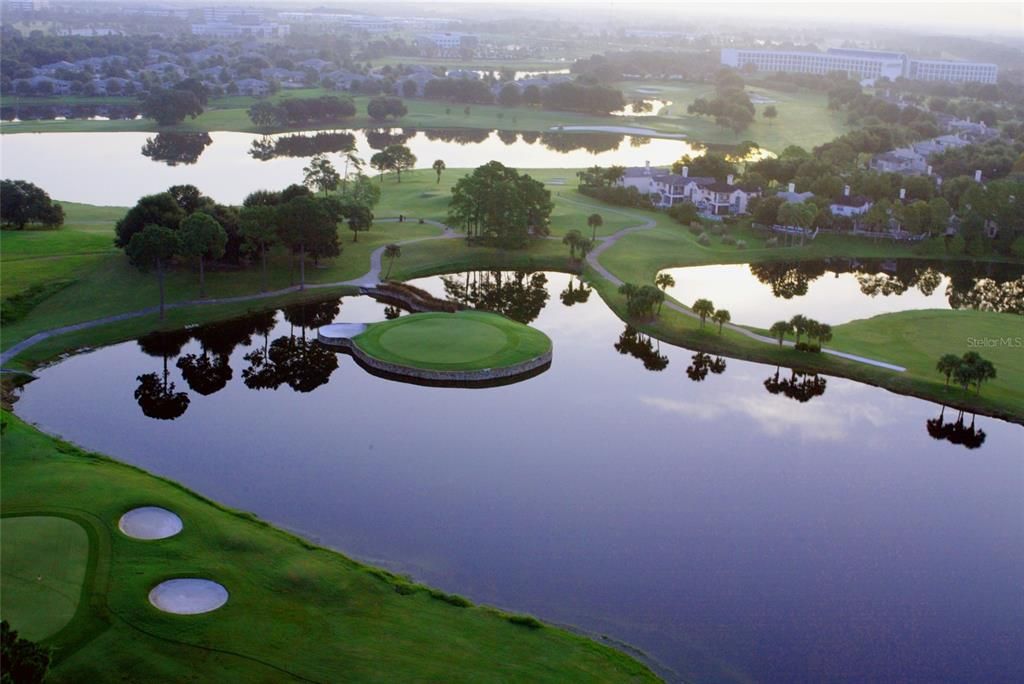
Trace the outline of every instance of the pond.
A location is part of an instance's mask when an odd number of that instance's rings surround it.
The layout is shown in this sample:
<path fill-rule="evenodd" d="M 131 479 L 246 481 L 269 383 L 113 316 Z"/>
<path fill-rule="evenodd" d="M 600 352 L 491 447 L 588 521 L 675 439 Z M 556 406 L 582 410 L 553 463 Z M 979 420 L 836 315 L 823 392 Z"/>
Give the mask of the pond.
<path fill-rule="evenodd" d="M 1018 265 L 914 260 L 864 260 L 833 259 L 797 262 L 770 262 L 751 265 L 741 264 L 665 269 L 677 283 L 666 292 L 687 306 L 699 298 L 710 298 L 718 308 L 728 309 L 734 322 L 768 329 L 777 320 L 788 320 L 798 313 L 834 325 L 887 313 L 916 309 L 977 308 L 1024 315 L 1024 268 Z"/>
<path fill-rule="evenodd" d="M 142 339 L 73 356 L 42 370 L 16 403 L 17 413 L 50 432 L 178 481 L 216 500 L 245 510 L 349 554 L 470 598 L 630 642 L 670 669 L 669 680 L 734 681 L 880 681 L 1007 681 L 1024 679 L 1019 647 L 1024 639 L 1024 547 L 1022 427 L 977 417 L 854 382 L 699 354 L 653 341 L 623 325 L 597 296 L 564 274 L 467 274 L 413 281 L 429 291 L 486 306 L 539 328 L 554 340 L 554 361 L 549 371 L 520 383 L 488 389 L 431 388 L 390 381 L 367 374 L 350 359 L 316 348 L 314 327 L 332 321 L 369 322 L 400 314 L 364 297 L 348 297 Z"/>
<path fill-rule="evenodd" d="M 51 133 L 3 135 L 3 177 L 24 179 L 42 186 L 54 199 L 103 205 L 132 205 L 142 195 L 160 192 L 174 184 L 193 184 L 219 202 L 239 204 L 254 188 L 279 189 L 302 180 L 302 168 L 316 152 L 336 153 L 352 142 L 358 155 L 366 160 L 388 143 L 405 143 L 418 158 L 417 168 L 429 169 L 435 159 L 443 159 L 448 168 L 474 168 L 493 159 L 515 168 L 581 168 L 596 165 L 668 165 L 686 154 L 701 154 L 699 145 L 678 140 L 630 136 L 612 133 L 520 133 L 471 129 L 416 131 L 398 129 L 373 131 L 354 130 L 329 133 L 267 137 L 254 134 L 227 132 L 181 134 L 119 133 Z M 344 166 L 339 156 L 332 157 L 336 166 Z"/>

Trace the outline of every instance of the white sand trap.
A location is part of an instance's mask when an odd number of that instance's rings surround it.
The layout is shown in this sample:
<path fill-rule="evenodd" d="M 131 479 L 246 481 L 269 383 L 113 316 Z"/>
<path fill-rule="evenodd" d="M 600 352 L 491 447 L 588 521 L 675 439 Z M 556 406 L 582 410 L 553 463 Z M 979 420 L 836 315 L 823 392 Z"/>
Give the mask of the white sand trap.
<path fill-rule="evenodd" d="M 183 529 L 183 524 L 179 516 L 168 510 L 159 507 L 147 506 L 130 510 L 119 519 L 119 528 L 121 532 L 130 537 L 145 540 L 154 540 L 168 538 L 177 534 Z"/>
<path fill-rule="evenodd" d="M 189 578 L 166 580 L 154 587 L 149 594 L 150 603 L 162 611 L 176 614 L 189 615 L 205 613 L 218 609 L 228 601 L 228 592 L 223 586 L 210 580 Z"/>
<path fill-rule="evenodd" d="M 658 93 L 662 92 L 662 88 L 645 87 L 640 88 L 636 88 L 635 91 L 639 93 L 650 94 Z"/>
<path fill-rule="evenodd" d="M 583 131 L 617 133 L 631 135 L 637 135 L 651 137 L 671 138 L 680 139 L 685 138 L 686 134 L 673 134 L 660 132 L 653 129 L 647 128 L 624 126 L 609 126 L 597 125 L 593 126 L 575 125 L 569 126 L 557 126 L 549 129 L 555 131 Z"/>

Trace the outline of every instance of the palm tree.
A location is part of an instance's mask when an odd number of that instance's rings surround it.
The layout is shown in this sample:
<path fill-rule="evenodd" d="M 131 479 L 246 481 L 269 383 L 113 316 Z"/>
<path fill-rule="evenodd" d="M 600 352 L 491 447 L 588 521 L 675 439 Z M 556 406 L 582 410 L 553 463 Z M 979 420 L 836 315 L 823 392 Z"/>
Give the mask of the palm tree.
<path fill-rule="evenodd" d="M 441 177 L 442 172 L 446 169 L 446 165 L 444 161 L 440 159 L 438 159 L 433 162 L 432 169 L 436 172 L 437 178 L 437 184 L 439 184 Z"/>
<path fill-rule="evenodd" d="M 576 259 L 576 252 L 578 248 L 583 240 L 582 234 L 579 230 L 573 229 L 568 231 L 563 238 L 562 243 L 570 248 L 570 253 L 572 261 Z"/>
<path fill-rule="evenodd" d="M 395 260 L 401 256 L 401 249 L 400 245 L 392 243 L 385 247 L 383 255 L 389 259 L 388 267 L 385 275 L 384 280 L 388 279 Z"/>
<path fill-rule="evenodd" d="M 697 314 L 700 318 L 701 328 L 703 329 L 705 324 L 706 318 L 713 315 L 715 310 L 713 303 L 710 300 L 703 298 L 697 300 L 692 307 L 693 312 Z"/>
<path fill-rule="evenodd" d="M 596 241 L 596 228 L 603 226 L 603 217 L 597 213 L 592 213 L 587 219 L 587 225 L 592 228 L 592 239 Z"/>
<path fill-rule="evenodd" d="M 782 347 L 785 336 L 793 331 L 793 325 L 788 321 L 777 321 L 770 327 L 770 333 L 778 340 L 780 348 Z"/>
<path fill-rule="evenodd" d="M 796 344 L 800 344 L 800 337 L 807 331 L 808 327 L 809 319 L 801 314 L 797 314 L 791 318 L 790 325 L 796 338 Z"/>
<path fill-rule="evenodd" d="M 983 382 L 996 378 L 996 371 L 994 365 L 989 361 L 985 359 L 981 359 L 974 367 L 974 380 L 976 387 L 976 393 L 980 395 L 980 387 Z"/>
<path fill-rule="evenodd" d="M 672 275 L 666 272 L 662 272 L 657 275 L 655 279 L 655 285 L 664 291 L 672 287 L 675 287 L 676 283 Z"/>
<path fill-rule="evenodd" d="M 946 376 L 946 385 L 948 388 L 952 375 L 961 363 L 961 358 L 953 354 L 944 354 L 938 361 L 936 365 L 936 370 Z"/>
<path fill-rule="evenodd" d="M 713 320 L 719 324 L 719 333 L 721 336 L 723 325 L 731 320 L 731 316 L 728 310 L 723 309 L 719 309 L 713 313 Z"/>

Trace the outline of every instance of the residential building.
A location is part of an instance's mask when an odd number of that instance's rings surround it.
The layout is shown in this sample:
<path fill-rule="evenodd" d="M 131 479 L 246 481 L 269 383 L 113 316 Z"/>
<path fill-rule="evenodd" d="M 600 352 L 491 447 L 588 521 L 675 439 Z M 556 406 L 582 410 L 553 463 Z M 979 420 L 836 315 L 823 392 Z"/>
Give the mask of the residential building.
<path fill-rule="evenodd" d="M 751 65 L 759 71 L 797 73 L 825 74 L 836 71 L 841 71 L 861 80 L 872 80 L 884 77 L 893 80 L 900 77 L 913 80 L 934 81 L 996 83 L 999 69 L 995 64 L 952 61 L 911 59 L 905 53 L 837 48 L 831 48 L 824 52 L 805 50 L 755 50 L 722 48 L 720 58 L 721 64 L 739 69 Z"/>
<path fill-rule="evenodd" d="M 673 174 L 668 170 L 652 167 L 648 162 L 644 167 L 627 167 L 616 183 L 621 187 L 635 187 L 640 194 L 650 196 L 654 205 L 665 209 L 683 201 L 696 202 L 702 196 L 701 189 L 714 183 L 714 178 L 689 177 L 687 167 L 682 168 L 682 174 Z"/>
<path fill-rule="evenodd" d="M 928 170 L 927 157 L 911 148 L 898 148 L 893 150 L 878 154 L 873 157 L 869 165 L 870 169 L 883 173 L 896 173 L 904 175 L 913 175 L 926 174 Z"/>
<path fill-rule="evenodd" d="M 416 45 L 422 48 L 433 48 L 442 53 L 449 53 L 458 51 L 464 48 L 475 48 L 479 42 L 475 35 L 455 32 L 437 32 L 436 33 L 420 34 L 415 40 Z"/>
<path fill-rule="evenodd" d="M 730 173 L 725 181 L 717 181 L 702 188 L 701 198 L 695 203 L 707 213 L 715 216 L 746 213 L 748 204 L 750 199 L 761 195 L 760 190 L 747 191 L 734 183 L 734 176 Z"/>
<path fill-rule="evenodd" d="M 873 204 L 867 197 L 856 195 L 850 196 L 850 186 L 846 185 L 842 195 L 834 199 L 830 205 L 830 212 L 834 215 L 839 216 L 852 217 L 861 215 L 867 212 Z"/>
<path fill-rule="evenodd" d="M 796 192 L 795 187 L 795 183 L 789 183 L 787 191 L 779 192 L 774 196 L 781 198 L 786 202 L 797 204 L 802 203 L 813 196 L 813 192 Z"/>
<path fill-rule="evenodd" d="M 229 38 L 254 38 L 267 39 L 282 38 L 288 36 L 291 28 L 286 24 L 269 23 L 247 24 L 223 22 L 209 22 L 201 24 L 191 24 L 191 34 L 196 35 Z"/>
<path fill-rule="evenodd" d="M 247 78 L 235 81 L 239 95 L 259 97 L 269 94 L 270 90 L 270 85 L 265 80 Z"/>

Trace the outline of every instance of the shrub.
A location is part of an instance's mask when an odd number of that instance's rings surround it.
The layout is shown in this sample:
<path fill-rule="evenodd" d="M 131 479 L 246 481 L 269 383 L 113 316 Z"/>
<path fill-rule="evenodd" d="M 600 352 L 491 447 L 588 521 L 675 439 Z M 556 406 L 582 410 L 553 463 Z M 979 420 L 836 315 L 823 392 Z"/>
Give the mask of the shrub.
<path fill-rule="evenodd" d="M 703 233 L 703 227 L 699 224 L 692 224 L 687 228 L 693 235 L 697 236 Z"/>
<path fill-rule="evenodd" d="M 725 226 L 719 223 L 711 225 L 711 231 L 713 235 L 719 236 L 725 234 L 726 230 Z"/>
<path fill-rule="evenodd" d="M 765 247 L 772 248 L 779 246 L 779 241 L 778 237 L 773 236 L 773 237 L 767 239 L 765 243 Z"/>
<path fill-rule="evenodd" d="M 707 233 L 702 233 L 698 238 L 698 243 L 704 246 L 708 246 L 711 244 L 711 240 Z"/>
<path fill-rule="evenodd" d="M 820 345 L 813 345 L 809 343 L 801 341 L 794 346 L 795 350 L 804 352 L 819 353 L 821 349 Z"/>
<path fill-rule="evenodd" d="M 472 605 L 468 599 L 456 594 L 449 594 L 439 590 L 434 589 L 430 589 L 429 594 L 432 598 L 443 601 L 451 605 L 464 608 Z"/>
<path fill-rule="evenodd" d="M 584 186 L 577 188 L 580 193 L 611 204 L 635 208 L 651 208 L 651 201 L 649 196 L 640 194 L 636 187 L 604 186 Z"/>
<path fill-rule="evenodd" d="M 530 615 L 526 615 L 512 614 L 507 617 L 507 619 L 510 623 L 527 627 L 530 629 L 539 629 L 543 627 L 543 623 L 542 623 L 534 617 Z"/>
<path fill-rule="evenodd" d="M 721 240 L 722 244 L 727 245 L 735 245 L 737 241 L 734 236 L 728 234 L 724 234 Z"/>
<path fill-rule="evenodd" d="M 738 240 L 736 243 L 736 247 L 741 250 L 746 249 L 747 245 L 746 241 L 744 240 Z"/>

